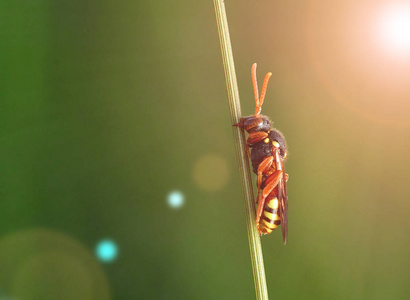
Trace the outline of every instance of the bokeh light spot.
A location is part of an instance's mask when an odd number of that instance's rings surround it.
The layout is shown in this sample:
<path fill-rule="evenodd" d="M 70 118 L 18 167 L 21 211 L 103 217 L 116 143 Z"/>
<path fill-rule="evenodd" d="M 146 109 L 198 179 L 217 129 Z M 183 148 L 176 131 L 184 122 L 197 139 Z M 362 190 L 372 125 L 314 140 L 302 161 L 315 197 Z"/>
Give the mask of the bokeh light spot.
<path fill-rule="evenodd" d="M 381 34 L 379 35 L 382 39 L 385 48 L 391 52 L 398 54 L 405 54 L 409 55 L 410 47 L 410 3 L 397 3 L 392 5 L 391 3 L 389 7 L 385 7 L 381 13 L 379 25 L 379 30 L 378 30 Z"/>
<path fill-rule="evenodd" d="M 116 259 L 118 252 L 118 248 L 115 242 L 111 240 L 107 239 L 100 241 L 97 245 L 96 250 L 96 254 L 99 259 L 103 262 L 111 262 Z"/>
<path fill-rule="evenodd" d="M 198 187 L 204 190 L 209 191 L 214 191 L 218 190 L 222 188 L 227 184 L 229 177 L 229 169 L 226 160 L 218 155 L 212 154 L 207 154 L 198 159 L 194 166 L 193 171 L 193 178 Z"/>
<path fill-rule="evenodd" d="M 176 209 L 182 207 L 184 204 L 184 196 L 182 192 L 178 191 L 173 191 L 169 193 L 167 198 L 167 202 L 169 206 Z"/>
<path fill-rule="evenodd" d="M 81 295 L 81 299 L 93 299 L 93 282 L 86 265 L 70 253 L 54 252 L 46 252 L 33 256 L 22 264 L 15 272 L 13 286 L 13 290 L 19 291 L 19 298 L 24 299 L 53 299 L 55 297 L 62 299 L 76 299 L 78 295 Z M 64 283 L 60 283 L 63 279 Z M 57 297 L 61 294 L 61 297 Z"/>
<path fill-rule="evenodd" d="M 106 300 L 110 299 L 109 283 L 101 266 L 94 257 L 92 252 L 77 240 L 57 231 L 46 229 L 31 229 L 12 233 L 0 239 L 0 299 L 10 300 L 27 299 L 40 299 L 44 300 L 59 299 L 81 299 L 88 300 L 97 299 Z"/>

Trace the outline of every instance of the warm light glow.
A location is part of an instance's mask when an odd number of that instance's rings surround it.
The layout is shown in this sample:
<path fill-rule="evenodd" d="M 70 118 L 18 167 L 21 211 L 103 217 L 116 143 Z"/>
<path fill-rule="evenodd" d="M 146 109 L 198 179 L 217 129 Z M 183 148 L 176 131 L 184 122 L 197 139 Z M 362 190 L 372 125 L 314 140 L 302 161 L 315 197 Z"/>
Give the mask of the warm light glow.
<path fill-rule="evenodd" d="M 393 4 L 385 8 L 381 13 L 380 21 L 379 26 L 379 30 L 381 39 L 386 49 L 393 53 L 397 54 L 410 56 L 410 3 L 402 4 Z"/>
<path fill-rule="evenodd" d="M 210 153 L 202 156 L 197 160 L 193 167 L 193 171 L 192 175 L 195 183 L 199 188 L 205 191 L 212 192 L 217 191 L 225 187 L 228 182 L 230 176 L 229 167 L 227 159 L 218 154 Z"/>

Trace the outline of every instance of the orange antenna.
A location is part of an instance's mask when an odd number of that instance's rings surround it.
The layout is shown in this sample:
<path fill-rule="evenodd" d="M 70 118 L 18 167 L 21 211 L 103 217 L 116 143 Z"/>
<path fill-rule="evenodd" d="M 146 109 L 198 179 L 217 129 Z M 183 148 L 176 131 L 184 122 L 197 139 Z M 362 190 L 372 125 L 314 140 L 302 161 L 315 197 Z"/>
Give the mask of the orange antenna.
<path fill-rule="evenodd" d="M 268 72 L 265 77 L 264 80 L 261 93 L 261 96 L 259 100 L 259 110 L 258 114 L 260 113 L 262 105 L 263 104 L 267 89 L 267 86 L 270 78 L 272 74 L 271 72 Z"/>
<path fill-rule="evenodd" d="M 255 62 L 252 66 L 251 70 L 252 80 L 254 90 L 255 102 L 257 108 L 259 105 L 259 101 L 258 88 L 257 84 L 256 69 L 257 65 Z"/>
<path fill-rule="evenodd" d="M 255 103 L 256 103 L 255 110 L 255 114 L 256 118 L 260 114 L 262 105 L 263 104 L 267 89 L 267 86 L 270 78 L 272 74 L 271 72 L 267 73 L 264 79 L 264 80 L 261 93 L 261 97 L 259 99 L 256 72 L 256 68 L 257 64 L 255 63 L 254 63 L 251 70 L 253 86 L 254 87 Z"/>

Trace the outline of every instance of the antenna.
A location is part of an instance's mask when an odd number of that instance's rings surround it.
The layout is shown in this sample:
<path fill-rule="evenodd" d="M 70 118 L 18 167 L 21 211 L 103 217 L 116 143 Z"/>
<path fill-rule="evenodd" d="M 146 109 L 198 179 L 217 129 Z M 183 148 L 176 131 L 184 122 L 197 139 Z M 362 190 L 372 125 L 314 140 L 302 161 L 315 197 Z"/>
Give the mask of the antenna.
<path fill-rule="evenodd" d="M 261 94 L 261 96 L 259 99 L 258 90 L 256 73 L 256 69 L 257 65 L 255 62 L 252 66 L 251 71 L 253 85 L 254 89 L 255 101 L 256 106 L 255 107 L 255 116 L 259 116 L 261 111 L 262 104 L 263 104 L 267 89 L 267 87 L 269 80 L 273 73 L 269 72 L 268 72 L 265 77 L 263 82 Z"/>
<path fill-rule="evenodd" d="M 254 90 L 255 102 L 257 108 L 259 105 L 258 84 L 257 86 L 257 84 L 256 69 L 257 65 L 255 62 L 252 66 L 251 70 L 252 80 Z M 255 113 L 256 115 L 256 112 Z"/>

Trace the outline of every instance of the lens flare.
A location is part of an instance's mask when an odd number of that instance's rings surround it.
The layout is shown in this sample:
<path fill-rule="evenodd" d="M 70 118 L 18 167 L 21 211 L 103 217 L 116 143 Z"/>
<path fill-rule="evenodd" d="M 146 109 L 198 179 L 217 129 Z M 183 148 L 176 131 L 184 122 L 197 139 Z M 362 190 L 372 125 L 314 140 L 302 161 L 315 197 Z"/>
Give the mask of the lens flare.
<path fill-rule="evenodd" d="M 105 262 L 112 262 L 117 256 L 118 252 L 118 248 L 115 242 L 111 240 L 107 239 L 100 241 L 97 245 L 96 250 L 96 254 L 100 261 Z"/>
<path fill-rule="evenodd" d="M 398 54 L 410 56 L 410 3 L 402 3 L 400 4 L 396 4 L 385 7 L 381 13 L 380 17 L 379 26 L 379 30 L 381 41 L 386 49 L 391 52 Z"/>
<path fill-rule="evenodd" d="M 111 299 L 109 284 L 103 268 L 94 258 L 93 253 L 79 241 L 61 232 L 49 229 L 29 229 L 10 233 L 0 238 L 0 300 L 11 300 L 34 299 L 48 300 L 61 299 L 90 299 L 107 300 Z"/>
<path fill-rule="evenodd" d="M 228 163 L 226 159 L 218 154 L 208 153 L 199 158 L 193 167 L 193 178 L 196 185 L 204 191 L 213 192 L 220 190 L 225 187 L 229 180 L 230 175 Z"/>
<path fill-rule="evenodd" d="M 184 196 L 182 192 L 178 191 L 173 191 L 169 193 L 167 198 L 167 202 L 169 206 L 175 209 L 182 207 L 184 203 Z"/>

